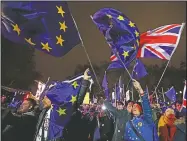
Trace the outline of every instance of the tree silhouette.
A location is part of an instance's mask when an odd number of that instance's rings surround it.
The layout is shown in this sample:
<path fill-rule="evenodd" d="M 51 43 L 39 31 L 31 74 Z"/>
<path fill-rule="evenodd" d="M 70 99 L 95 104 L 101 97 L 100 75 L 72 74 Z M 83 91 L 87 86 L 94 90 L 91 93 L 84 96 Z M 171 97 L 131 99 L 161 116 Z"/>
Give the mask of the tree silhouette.
<path fill-rule="evenodd" d="M 34 53 L 34 49 L 30 47 L 14 43 L 9 41 L 3 37 L 2 38 L 2 44 L 1 48 L 2 54 L 2 62 L 1 60 L 2 66 L 2 85 L 11 87 L 15 88 L 26 89 L 26 90 L 31 86 L 35 79 L 38 79 L 42 76 L 37 72 L 35 70 L 35 64 L 33 60 Z"/>

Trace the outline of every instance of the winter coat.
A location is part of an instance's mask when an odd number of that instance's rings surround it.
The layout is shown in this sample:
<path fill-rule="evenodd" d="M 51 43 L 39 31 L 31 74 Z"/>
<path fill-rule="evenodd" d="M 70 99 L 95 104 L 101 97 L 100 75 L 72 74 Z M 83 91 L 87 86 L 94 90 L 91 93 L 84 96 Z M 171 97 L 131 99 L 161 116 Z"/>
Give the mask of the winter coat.
<path fill-rule="evenodd" d="M 114 121 L 115 119 L 114 127 L 115 129 L 114 134 L 112 140 L 113 141 L 124 141 L 124 138 L 125 126 L 127 122 L 131 117 L 131 116 L 128 112 L 127 110 L 118 110 L 114 107 L 112 105 L 109 101 L 104 101 L 104 106 L 105 104 L 106 110 L 107 110 L 112 114 Z"/>
<path fill-rule="evenodd" d="M 132 141 L 136 140 L 137 141 L 141 141 L 140 137 L 134 131 L 131 125 L 131 123 L 132 123 L 137 132 L 140 134 L 145 141 L 158 141 L 158 137 L 156 127 L 153 120 L 152 116 L 152 112 L 148 98 L 148 96 L 146 92 L 143 97 L 142 95 L 142 101 L 143 114 L 137 117 L 133 117 L 133 119 L 127 122 L 125 132 L 125 140 L 128 141 Z"/>
<path fill-rule="evenodd" d="M 100 133 L 100 140 L 98 141 L 111 141 L 114 133 L 114 123 L 113 119 L 108 117 L 108 116 L 105 115 L 105 116 L 99 118 L 100 124 L 100 131 L 99 129 Z"/>
<path fill-rule="evenodd" d="M 160 141 L 173 141 L 175 133 L 176 133 L 176 126 L 174 124 L 168 125 L 164 119 L 164 115 L 162 115 L 159 120 L 158 125 L 158 133 Z"/>

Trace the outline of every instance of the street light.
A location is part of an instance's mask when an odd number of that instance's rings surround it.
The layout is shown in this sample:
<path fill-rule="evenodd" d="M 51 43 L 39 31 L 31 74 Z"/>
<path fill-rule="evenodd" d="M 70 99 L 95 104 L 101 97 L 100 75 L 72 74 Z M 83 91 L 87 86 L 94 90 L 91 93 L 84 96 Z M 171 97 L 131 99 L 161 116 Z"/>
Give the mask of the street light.
<path fill-rule="evenodd" d="M 181 94 L 182 92 L 183 91 L 178 92 Z"/>

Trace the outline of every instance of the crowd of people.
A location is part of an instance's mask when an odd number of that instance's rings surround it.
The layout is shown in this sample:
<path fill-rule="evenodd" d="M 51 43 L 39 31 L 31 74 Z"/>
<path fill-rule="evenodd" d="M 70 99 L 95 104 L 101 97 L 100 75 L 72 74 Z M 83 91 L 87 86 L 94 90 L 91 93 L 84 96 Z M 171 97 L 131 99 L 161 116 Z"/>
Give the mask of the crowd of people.
<path fill-rule="evenodd" d="M 1 108 L 2 116 L 2 125 L 1 129 L 2 141 L 136 141 L 134 140 L 141 141 L 186 141 L 186 112 L 181 111 L 182 102 L 178 101 L 170 106 L 164 107 L 158 104 L 150 104 L 148 93 L 144 92 L 139 82 L 133 79 L 133 86 L 140 95 L 142 102 L 136 102 L 130 100 L 126 102 L 118 101 L 114 103 L 108 100 L 100 99 L 97 103 L 83 104 L 84 97 L 88 89 L 90 76 L 88 74 L 88 70 L 86 70 L 84 74 L 84 79 L 81 84 L 81 86 L 77 100 L 74 104 L 73 111 L 70 116 L 70 119 L 66 125 L 60 128 L 61 129 L 55 139 L 50 139 L 51 129 L 49 131 L 50 115 L 53 105 L 51 101 L 51 97 L 46 94 L 40 101 L 36 101 L 32 96 L 24 100 L 18 109 L 13 109 L 9 107 L 5 107 Z"/>

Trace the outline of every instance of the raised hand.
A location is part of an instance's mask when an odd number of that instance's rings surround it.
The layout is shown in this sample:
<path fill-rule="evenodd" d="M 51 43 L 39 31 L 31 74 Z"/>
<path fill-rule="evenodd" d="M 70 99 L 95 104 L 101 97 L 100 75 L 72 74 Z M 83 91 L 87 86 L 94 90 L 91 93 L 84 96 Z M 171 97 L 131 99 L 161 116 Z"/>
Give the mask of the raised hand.
<path fill-rule="evenodd" d="M 133 81 L 133 85 L 134 87 L 141 96 L 142 94 L 143 96 L 144 92 L 139 82 L 134 79 L 131 81 Z"/>
<path fill-rule="evenodd" d="M 92 77 L 88 75 L 89 69 L 89 68 L 85 70 L 84 75 L 84 80 L 88 80 Z"/>

